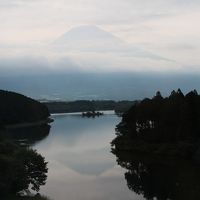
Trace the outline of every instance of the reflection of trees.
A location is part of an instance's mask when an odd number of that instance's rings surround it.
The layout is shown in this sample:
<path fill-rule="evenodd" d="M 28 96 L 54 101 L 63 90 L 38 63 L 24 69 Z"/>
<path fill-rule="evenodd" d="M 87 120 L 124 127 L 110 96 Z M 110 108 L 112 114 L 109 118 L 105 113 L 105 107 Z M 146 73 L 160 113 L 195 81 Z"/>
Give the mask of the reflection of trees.
<path fill-rule="evenodd" d="M 37 126 L 27 127 L 12 129 L 7 130 L 6 133 L 6 137 L 16 141 L 26 141 L 29 145 L 33 145 L 35 143 L 41 140 L 42 140 L 48 136 L 50 131 L 51 126 L 47 124 L 42 124 L 44 125 Z"/>
<path fill-rule="evenodd" d="M 117 157 L 117 163 L 128 171 L 125 174 L 125 178 L 127 182 L 128 188 L 138 194 L 142 194 L 146 199 L 150 200 L 154 198 L 161 200 L 165 200 L 169 199 L 174 200 L 180 199 L 181 200 L 187 199 L 193 200 L 200 199 L 200 174 L 199 167 L 195 165 L 185 161 L 170 160 L 165 159 L 164 162 L 162 159 L 158 158 L 145 157 L 140 155 L 129 154 L 120 152 L 113 152 Z"/>
<path fill-rule="evenodd" d="M 122 118 L 122 122 L 116 128 L 117 136 L 112 142 L 113 153 L 117 156 L 118 164 L 127 169 L 125 176 L 129 188 L 135 192 L 142 195 L 147 199 L 152 199 L 165 200 L 169 199 L 176 200 L 191 199 L 193 200 L 200 199 L 200 167 L 185 161 L 172 160 L 172 157 L 181 158 L 195 158 L 199 159 L 199 154 L 200 150 L 199 146 L 200 130 L 200 95 L 197 94 L 196 90 L 190 92 L 184 96 L 179 88 L 177 92 L 173 91 L 169 97 L 163 98 L 159 92 L 151 99 L 145 99 L 133 105 L 128 112 L 125 113 Z M 146 156 L 138 156 L 139 152 Z"/>

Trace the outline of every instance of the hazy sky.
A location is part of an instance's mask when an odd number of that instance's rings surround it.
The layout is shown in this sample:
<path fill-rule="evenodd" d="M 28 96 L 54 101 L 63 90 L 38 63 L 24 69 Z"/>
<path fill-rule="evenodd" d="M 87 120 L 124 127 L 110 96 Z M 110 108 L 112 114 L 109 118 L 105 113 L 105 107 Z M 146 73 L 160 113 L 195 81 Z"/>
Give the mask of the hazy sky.
<path fill-rule="evenodd" d="M 4 70 L 10 69 L 27 68 L 31 69 L 36 68 L 47 67 L 54 70 L 75 68 L 83 70 L 105 70 L 144 71 L 181 71 L 200 72 L 200 7 L 200 0 L 103 0 L 0 0 L 0 68 Z M 70 48 L 59 50 L 50 48 L 52 42 L 71 29 L 83 25 L 94 25 L 112 34 L 122 40 L 124 44 L 117 45 L 118 52 L 110 50 L 104 53 L 102 46 L 101 53 L 96 47 L 85 52 L 83 43 L 80 50 L 70 51 Z M 145 53 L 138 54 L 134 52 L 138 50 Z M 73 40 L 71 45 L 73 46 Z"/>

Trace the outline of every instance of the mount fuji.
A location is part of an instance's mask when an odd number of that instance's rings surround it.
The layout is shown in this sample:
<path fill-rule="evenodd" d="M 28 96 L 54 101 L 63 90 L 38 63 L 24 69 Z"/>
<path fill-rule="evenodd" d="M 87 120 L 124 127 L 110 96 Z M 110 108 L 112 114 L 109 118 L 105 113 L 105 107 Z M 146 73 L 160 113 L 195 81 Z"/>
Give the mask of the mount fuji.
<path fill-rule="evenodd" d="M 171 60 L 164 57 L 148 51 L 137 46 L 133 44 L 129 44 L 111 33 L 106 31 L 99 27 L 91 25 L 84 25 L 73 28 L 67 32 L 62 35 L 51 43 L 50 48 L 54 55 L 60 57 L 62 61 L 66 58 L 79 65 L 78 69 L 91 70 L 93 71 L 98 70 L 108 70 L 113 71 L 117 70 L 134 71 L 145 71 L 152 70 L 152 68 L 156 68 L 156 70 L 163 70 L 166 66 L 166 69 L 172 68 L 177 68 L 178 64 Z M 67 68 L 67 64 L 63 62 L 62 63 L 63 68 Z"/>
<path fill-rule="evenodd" d="M 81 26 L 73 28 L 59 37 L 59 38 L 54 41 L 53 44 L 54 45 L 63 49 L 73 51 L 71 50 L 88 51 L 99 51 L 104 50 L 102 51 L 109 50 L 114 50 L 114 48 L 112 47 L 120 46 L 124 45 L 124 42 L 117 37 L 108 32 L 107 32 L 100 28 L 96 26 L 86 25 L 82 26 Z"/>
<path fill-rule="evenodd" d="M 138 57 L 146 57 L 154 59 L 166 60 L 170 60 L 162 57 L 142 49 L 134 45 L 129 44 L 125 42 L 121 39 L 111 33 L 93 25 L 83 25 L 73 28 L 65 33 L 58 38 L 52 43 L 54 48 L 57 50 L 65 52 L 80 52 L 85 53 L 89 52 L 94 53 L 100 52 L 99 53 L 119 53 L 127 56 Z"/>

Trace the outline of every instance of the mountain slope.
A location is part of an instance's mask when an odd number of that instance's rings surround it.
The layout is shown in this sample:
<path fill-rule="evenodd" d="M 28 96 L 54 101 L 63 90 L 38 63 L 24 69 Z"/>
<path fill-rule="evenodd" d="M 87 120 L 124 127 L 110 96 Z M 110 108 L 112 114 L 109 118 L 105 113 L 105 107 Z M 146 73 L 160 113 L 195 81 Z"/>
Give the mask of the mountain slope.
<path fill-rule="evenodd" d="M 139 47 L 135 45 L 129 44 L 119 38 L 115 36 L 111 33 L 100 28 L 101 27 L 93 26 L 86 25 L 84 26 L 80 26 L 73 28 L 61 36 L 52 43 L 50 48 L 58 55 L 68 55 L 68 59 L 71 56 L 74 61 L 87 68 L 87 65 L 90 66 L 96 66 L 96 68 L 119 68 L 117 67 L 131 68 L 131 66 L 134 68 L 148 68 L 153 66 L 170 65 L 174 65 L 174 61 L 171 60 L 150 52 Z M 90 67 L 90 71 L 92 68 Z"/>
<path fill-rule="evenodd" d="M 53 47 L 55 48 L 56 46 L 57 50 L 59 50 L 67 52 L 75 51 L 86 52 L 96 52 L 109 51 L 113 52 L 116 48 L 121 48 L 124 44 L 124 42 L 115 36 L 110 33 L 103 30 L 103 29 L 99 28 L 96 26 L 80 26 L 72 29 L 67 32 L 53 42 Z"/>
<path fill-rule="evenodd" d="M 76 40 L 80 41 L 99 40 L 113 40 L 117 42 L 121 42 L 121 40 L 110 33 L 105 31 L 102 29 L 96 26 L 84 25 L 86 26 L 81 26 L 73 28 L 66 33 L 64 34 L 60 37 L 53 43 L 58 44 L 63 44 L 72 40 L 76 41 Z"/>

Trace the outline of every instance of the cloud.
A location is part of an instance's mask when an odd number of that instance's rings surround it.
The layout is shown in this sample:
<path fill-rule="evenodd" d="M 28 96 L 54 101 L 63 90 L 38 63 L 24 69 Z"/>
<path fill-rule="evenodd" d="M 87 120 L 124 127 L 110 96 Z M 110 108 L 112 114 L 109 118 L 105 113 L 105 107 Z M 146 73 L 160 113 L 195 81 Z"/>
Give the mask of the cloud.
<path fill-rule="evenodd" d="M 108 0 L 56 0 L 0 0 L 0 30 L 0 49 L 1 57 L 7 58 L 12 55 L 14 57 L 30 56 L 34 57 L 39 54 L 44 55 L 44 46 L 52 41 L 73 27 L 83 24 L 90 24 L 99 26 L 117 36 L 128 43 L 132 43 L 140 48 L 150 52 L 154 55 L 158 55 L 162 58 L 167 58 L 181 64 L 186 71 L 188 66 L 196 66 L 200 65 L 200 58 L 199 60 L 200 49 L 200 28 L 198 23 L 200 19 L 200 2 L 197 0 L 156 0 L 152 1 L 146 0 Z M 120 52 L 124 51 L 123 59 L 119 63 L 125 62 L 124 67 L 128 62 L 132 62 L 132 65 L 138 65 L 138 62 L 135 63 L 123 47 Z M 119 59 L 115 55 L 105 55 L 108 65 Z M 168 69 L 172 71 L 174 64 L 170 64 L 169 69 L 167 64 L 162 60 L 160 63 L 160 69 Z M 152 64 L 152 68 L 158 69 L 150 60 L 143 59 L 143 66 Z M 93 58 L 97 57 L 102 58 L 102 55 L 95 56 L 91 54 L 92 65 L 95 62 Z M 89 54 L 79 54 L 78 58 L 89 57 Z M 178 63 L 174 69 L 179 69 Z M 48 52 L 52 57 L 56 56 Z M 69 55 L 64 55 L 68 59 Z M 141 64 L 138 68 L 142 68 Z M 125 57 L 128 57 L 126 61 Z"/>

